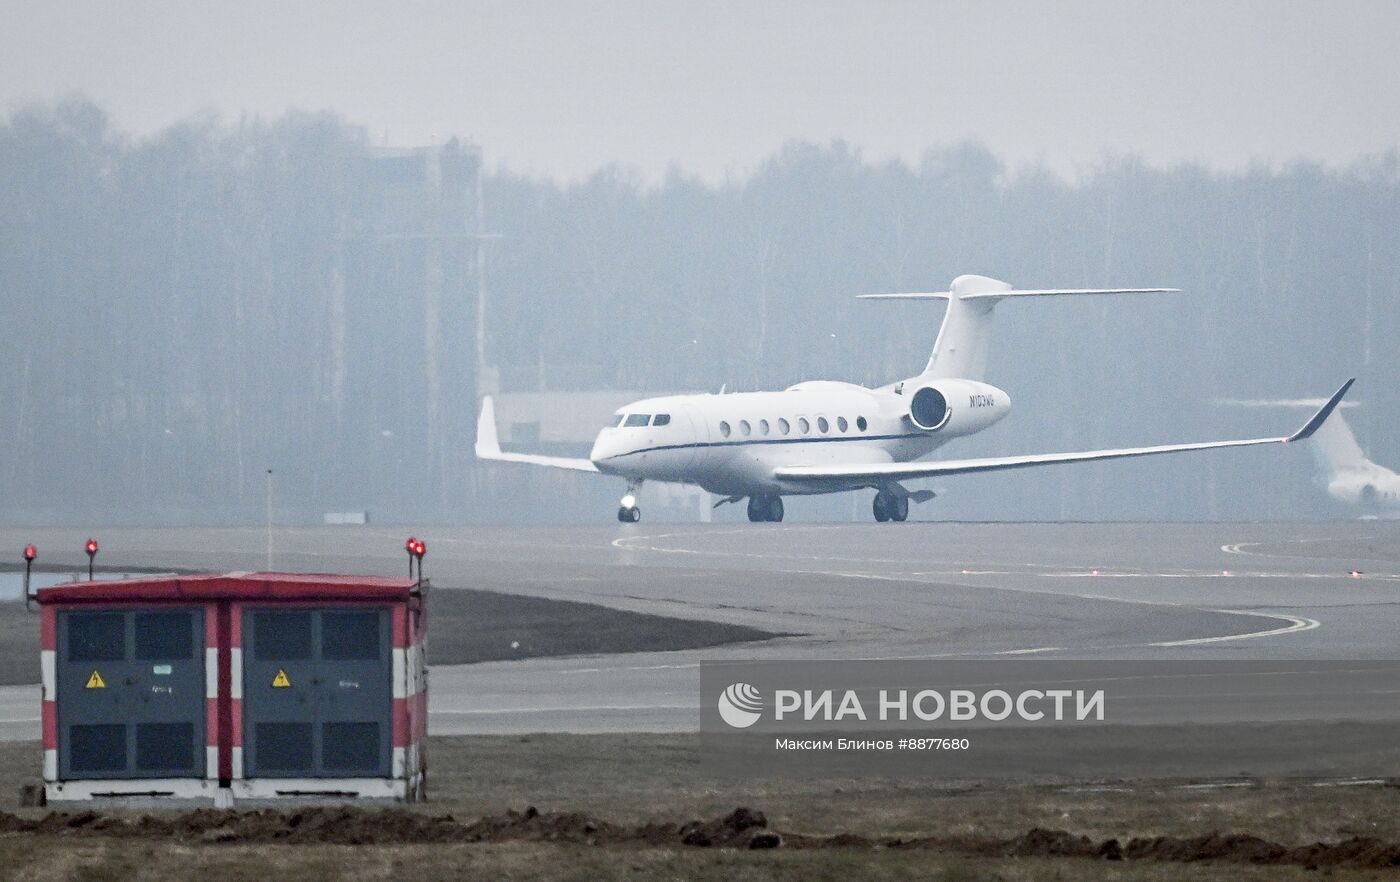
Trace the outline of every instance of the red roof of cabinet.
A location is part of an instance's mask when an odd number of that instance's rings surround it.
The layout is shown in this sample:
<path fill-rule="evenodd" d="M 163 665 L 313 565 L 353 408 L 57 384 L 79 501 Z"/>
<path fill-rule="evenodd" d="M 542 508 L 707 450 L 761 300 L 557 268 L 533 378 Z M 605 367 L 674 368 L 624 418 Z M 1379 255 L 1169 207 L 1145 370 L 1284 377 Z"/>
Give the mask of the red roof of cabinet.
<path fill-rule="evenodd" d="M 418 580 L 403 578 L 385 578 L 334 574 L 233 572 L 221 574 L 170 575 L 146 578 L 97 581 L 78 581 L 42 588 L 37 593 L 38 603 L 88 603 L 165 602 L 191 600 L 361 601 L 406 600 L 418 586 Z"/>

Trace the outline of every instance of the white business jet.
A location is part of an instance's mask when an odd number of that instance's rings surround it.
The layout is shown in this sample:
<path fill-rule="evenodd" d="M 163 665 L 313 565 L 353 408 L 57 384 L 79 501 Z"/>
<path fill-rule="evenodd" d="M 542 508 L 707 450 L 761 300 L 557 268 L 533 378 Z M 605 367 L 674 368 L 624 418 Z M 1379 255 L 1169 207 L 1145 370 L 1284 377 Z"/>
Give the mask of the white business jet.
<path fill-rule="evenodd" d="M 907 520 L 910 501 L 921 502 L 933 497 L 933 490 L 907 490 L 903 482 L 924 478 L 1220 448 L 1292 442 L 1310 437 L 1323 423 L 1352 384 L 1350 379 L 1296 432 L 1289 436 L 1073 452 L 935 461 L 919 460 L 950 440 L 976 433 L 1003 419 L 1011 410 L 1008 393 L 983 381 L 990 341 L 992 309 L 1006 299 L 1088 295 L 1174 292 L 1178 289 L 1016 290 L 1002 281 L 964 274 L 946 292 L 862 295 L 869 299 L 946 300 L 946 312 L 928 363 L 919 375 L 876 389 L 835 381 L 805 381 L 783 391 L 666 396 L 641 400 L 617 410 L 611 423 L 600 431 L 587 460 L 501 451 L 490 396 L 483 400 L 474 451 L 479 459 L 530 464 L 623 477 L 628 483 L 617 514 L 622 522 L 638 522 L 637 491 L 645 480 L 694 484 L 723 497 L 717 505 L 747 499 L 750 521 L 782 521 L 784 496 L 874 489 L 873 516 L 879 522 Z"/>
<path fill-rule="evenodd" d="M 1400 474 L 1370 460 L 1363 451 L 1343 413 L 1338 412 L 1320 427 L 1312 444 L 1320 480 L 1325 486 L 1329 495 L 1340 502 L 1360 508 L 1365 516 L 1400 517 Z M 1315 408 L 1323 403 L 1318 399 L 1259 400 L 1220 399 L 1221 404 L 1250 407 L 1294 407 Z"/>

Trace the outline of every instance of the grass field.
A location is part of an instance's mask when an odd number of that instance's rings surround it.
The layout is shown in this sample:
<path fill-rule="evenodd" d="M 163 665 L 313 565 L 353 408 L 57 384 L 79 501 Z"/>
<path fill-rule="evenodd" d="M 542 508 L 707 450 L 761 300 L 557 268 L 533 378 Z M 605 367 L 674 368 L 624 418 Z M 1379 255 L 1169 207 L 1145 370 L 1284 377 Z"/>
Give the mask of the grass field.
<path fill-rule="evenodd" d="M 766 813 L 770 828 L 792 835 L 856 834 L 869 837 L 1014 837 L 1039 826 L 1102 838 L 1200 835 L 1212 831 L 1248 833 L 1288 845 L 1343 840 L 1357 835 L 1400 841 L 1400 791 L 1391 786 L 1317 787 L 1307 782 L 1261 781 L 1235 788 L 1205 791 L 1177 781 L 1123 781 L 1105 789 L 997 782 L 959 783 L 819 779 L 723 780 L 704 773 L 695 737 L 674 735 L 539 736 L 434 738 L 430 741 L 431 802 L 412 811 L 468 819 L 534 805 L 542 811 L 575 811 L 621 825 L 718 817 L 741 804 Z M 852 848 L 752 851 L 630 844 L 594 846 L 534 841 L 360 844 L 201 844 L 198 840 L 14 834 L 0 836 L 0 877 L 18 879 L 169 879 L 197 875 L 206 880 L 305 878 L 406 879 L 757 879 L 1087 879 L 1299 879 L 1319 876 L 1301 866 L 1254 866 L 1241 862 L 1115 861 L 1047 856 L 981 857 L 933 849 Z M 34 744 L 0 744 L 0 807 L 16 811 L 18 787 L 37 778 L 38 750 Z M 1374 878 L 1376 870 L 1327 868 L 1328 878 Z"/>

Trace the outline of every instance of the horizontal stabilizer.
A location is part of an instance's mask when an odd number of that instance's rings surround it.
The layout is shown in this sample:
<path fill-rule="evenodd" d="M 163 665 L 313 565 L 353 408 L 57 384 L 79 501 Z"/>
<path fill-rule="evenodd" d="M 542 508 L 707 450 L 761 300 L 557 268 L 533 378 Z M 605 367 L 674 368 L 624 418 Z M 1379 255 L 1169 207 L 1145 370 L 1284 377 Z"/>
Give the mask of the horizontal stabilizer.
<path fill-rule="evenodd" d="M 1177 288 L 1016 289 L 1007 282 L 978 275 L 962 275 L 953 280 L 948 291 L 872 294 L 857 295 L 860 300 L 942 300 L 948 303 L 930 358 L 921 376 L 928 379 L 949 378 L 981 380 L 985 373 L 991 334 L 991 314 L 996 304 L 1004 299 L 1096 295 L 1176 293 Z"/>
<path fill-rule="evenodd" d="M 998 300 L 1009 297 L 1041 297 L 1075 295 L 1108 295 L 1125 294 L 1180 293 L 1180 288 L 1118 288 L 1116 289 L 1014 289 L 992 292 L 972 293 L 957 295 L 950 291 L 866 294 L 857 295 L 857 299 L 884 300 L 915 300 L 926 299 L 949 300 L 956 296 L 960 300 L 968 301 L 987 300 Z"/>

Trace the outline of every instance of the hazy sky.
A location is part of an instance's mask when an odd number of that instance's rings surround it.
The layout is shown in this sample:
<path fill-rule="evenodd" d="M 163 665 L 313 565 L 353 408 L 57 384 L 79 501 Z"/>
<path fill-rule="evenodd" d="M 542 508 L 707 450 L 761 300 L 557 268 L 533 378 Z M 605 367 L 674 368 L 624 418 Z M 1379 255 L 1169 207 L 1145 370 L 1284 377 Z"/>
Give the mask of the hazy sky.
<path fill-rule="evenodd" d="M 1226 168 L 1305 157 L 1341 164 L 1400 143 L 1400 2 L 1072 2 L 1060 3 L 742 2 L 347 2 L 343 0 L 172 0 L 165 2 L 0 0 L 0 110 L 81 91 L 107 107 L 120 126 L 142 135 L 197 112 L 274 115 L 289 107 L 335 109 L 394 146 L 434 143 L 456 134 L 483 144 L 489 163 L 570 179 L 617 161 L 655 178 L 673 164 L 710 179 L 746 174 L 785 140 L 845 138 L 871 158 L 918 157 L 927 147 L 976 138 L 1015 165 L 1039 161 L 1070 176 L 1112 153 L 1135 152 L 1156 163 L 1195 160 Z"/>

